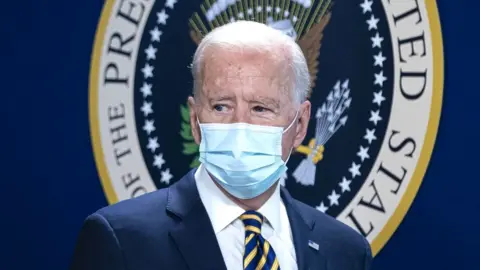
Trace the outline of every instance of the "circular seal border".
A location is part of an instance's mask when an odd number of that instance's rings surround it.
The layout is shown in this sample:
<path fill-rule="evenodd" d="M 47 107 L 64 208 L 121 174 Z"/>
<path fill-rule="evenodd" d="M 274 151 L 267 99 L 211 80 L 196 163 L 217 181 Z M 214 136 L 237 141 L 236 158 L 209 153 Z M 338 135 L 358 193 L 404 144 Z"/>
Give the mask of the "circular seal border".
<path fill-rule="evenodd" d="M 94 40 L 91 58 L 89 89 L 89 111 L 90 133 L 94 157 L 97 169 L 103 189 L 109 204 L 112 204 L 118 202 L 118 197 L 113 188 L 104 160 L 104 152 L 101 144 L 100 129 L 98 118 L 98 92 L 99 73 L 100 59 L 102 51 L 102 42 L 104 39 L 108 22 L 115 0 L 106 0 L 102 9 Z"/>
<path fill-rule="evenodd" d="M 429 121 L 423 147 L 416 167 L 406 191 L 396 209 L 376 238 L 372 241 L 371 245 L 373 256 L 377 255 L 391 237 L 405 216 L 415 197 L 419 189 L 425 175 L 434 147 L 441 115 L 443 96 L 444 72 L 443 39 L 441 29 L 440 19 L 437 2 L 426 0 L 425 5 L 427 10 L 432 41 L 433 63 L 433 93 Z M 97 118 L 98 114 L 98 100 L 99 64 L 105 32 L 115 0 L 106 0 L 100 16 L 94 41 L 91 59 L 89 86 L 89 116 L 91 140 L 95 162 L 102 186 L 109 205 L 118 202 L 118 198 L 114 191 L 104 160 L 104 153 L 101 145 L 99 123 Z"/>
<path fill-rule="evenodd" d="M 432 100 L 429 120 L 422 150 L 414 172 L 402 198 L 395 211 L 385 225 L 371 244 L 372 252 L 374 256 L 381 250 L 396 230 L 408 211 L 419 189 L 425 175 L 434 147 L 440 120 L 443 97 L 444 73 L 444 60 L 443 41 L 437 1 L 426 0 L 425 5 L 427 10 L 431 35 L 433 58 L 433 89 Z"/>

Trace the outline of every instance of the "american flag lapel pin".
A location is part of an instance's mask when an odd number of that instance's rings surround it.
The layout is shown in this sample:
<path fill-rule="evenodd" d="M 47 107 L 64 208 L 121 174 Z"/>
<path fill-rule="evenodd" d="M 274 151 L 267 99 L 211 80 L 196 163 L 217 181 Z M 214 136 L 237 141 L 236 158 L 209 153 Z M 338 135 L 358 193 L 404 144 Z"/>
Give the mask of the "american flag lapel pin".
<path fill-rule="evenodd" d="M 319 250 L 319 245 L 316 243 L 310 240 L 308 242 L 309 247 L 317 251 Z"/>

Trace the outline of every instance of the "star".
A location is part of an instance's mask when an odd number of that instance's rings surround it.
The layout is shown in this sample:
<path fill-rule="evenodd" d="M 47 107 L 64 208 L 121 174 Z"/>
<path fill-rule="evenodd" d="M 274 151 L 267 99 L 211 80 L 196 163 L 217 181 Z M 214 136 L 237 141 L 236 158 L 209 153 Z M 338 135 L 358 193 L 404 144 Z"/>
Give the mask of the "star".
<path fill-rule="evenodd" d="M 360 164 L 355 164 L 357 163 L 353 162 L 351 168 L 350 166 L 349 170 L 352 175 L 352 179 L 356 177 L 356 176 L 360 176 L 361 175 L 360 170 Z"/>
<path fill-rule="evenodd" d="M 248 14 L 251 15 L 253 14 L 253 9 L 251 8 L 250 7 L 247 11 Z"/>
<path fill-rule="evenodd" d="M 342 193 L 346 191 L 350 191 L 350 187 L 349 185 L 351 184 L 351 180 L 347 180 L 344 176 L 341 183 L 339 183 L 339 184 L 342 189 Z"/>
<path fill-rule="evenodd" d="M 333 190 L 331 194 L 327 196 L 330 202 L 330 206 L 335 205 L 339 205 L 338 199 L 340 198 L 340 195 L 336 194 L 335 190 Z"/>
<path fill-rule="evenodd" d="M 268 11 L 266 12 L 271 12 L 272 11 L 272 7 L 271 6 L 267 6 L 266 10 Z"/>
<path fill-rule="evenodd" d="M 387 58 L 383 56 L 381 51 L 380 50 L 379 54 L 375 55 L 374 56 L 375 63 L 374 64 L 375 66 L 379 65 L 377 66 L 383 67 L 383 63 L 386 59 Z"/>
<path fill-rule="evenodd" d="M 160 146 L 157 141 L 159 139 L 156 137 L 154 138 L 148 138 L 148 143 L 147 148 L 151 150 L 152 152 L 156 152 L 154 151 Z"/>
<path fill-rule="evenodd" d="M 369 11 L 372 12 L 372 7 L 373 1 L 367 0 L 366 0 L 361 4 L 359 5 L 362 7 L 363 11 L 364 14 Z"/>
<path fill-rule="evenodd" d="M 144 102 L 142 108 L 141 106 L 141 110 L 144 114 L 144 116 L 148 116 L 149 114 L 153 113 L 152 107 L 152 103 L 150 102 Z"/>
<path fill-rule="evenodd" d="M 260 12 L 262 12 L 263 8 L 262 6 L 257 6 L 256 12 L 257 10 L 258 14 Z"/>
<path fill-rule="evenodd" d="M 243 12 L 239 12 L 241 13 L 238 13 L 238 18 L 240 19 L 244 18 L 244 16 Z"/>
<path fill-rule="evenodd" d="M 381 42 L 385 39 L 382 37 L 380 37 L 378 31 L 375 36 L 371 38 L 373 45 L 372 43 L 372 48 L 378 47 L 381 48 Z"/>
<path fill-rule="evenodd" d="M 373 103 L 377 103 L 379 107 L 380 105 L 381 107 L 381 103 L 385 100 L 385 97 L 381 94 L 384 92 L 380 90 L 379 92 L 374 92 L 374 96 Z"/>
<path fill-rule="evenodd" d="M 324 213 L 328 210 L 328 207 L 325 206 L 323 202 L 321 202 L 319 206 L 316 207 L 316 209 Z"/>
<path fill-rule="evenodd" d="M 143 94 L 143 96 L 144 98 L 152 94 L 152 86 L 151 84 L 147 84 L 145 81 L 144 83 L 140 89 L 140 90 Z"/>
<path fill-rule="evenodd" d="M 371 158 L 370 157 L 368 153 L 369 147 L 365 147 L 365 148 L 362 146 L 360 146 L 360 149 L 358 153 L 357 154 L 361 159 L 362 163 L 365 159 Z"/>
<path fill-rule="evenodd" d="M 380 113 L 378 109 L 377 111 L 373 112 L 374 111 L 370 111 L 371 115 L 370 119 L 368 120 L 374 123 L 376 126 L 379 120 L 380 122 L 382 119 L 382 117 L 378 114 Z"/>
<path fill-rule="evenodd" d="M 366 131 L 366 135 L 364 137 L 367 141 L 368 139 L 369 144 L 371 144 L 373 140 L 375 140 L 378 138 L 374 135 L 375 129 L 369 130 L 368 128 Z"/>
<path fill-rule="evenodd" d="M 275 10 L 276 13 L 280 13 L 281 12 L 281 8 L 277 6 Z"/>
<path fill-rule="evenodd" d="M 377 29 L 377 24 L 379 21 L 379 19 L 375 18 L 373 14 L 372 14 L 369 20 L 367 20 L 368 28 L 368 30 L 375 29 Z"/>
<path fill-rule="evenodd" d="M 170 8 L 172 9 L 174 8 L 174 4 L 178 3 L 177 2 L 177 0 L 167 0 L 165 5 Z"/>
<path fill-rule="evenodd" d="M 153 70 L 154 68 L 147 63 L 141 70 L 143 72 L 145 79 L 151 77 L 153 77 Z"/>
<path fill-rule="evenodd" d="M 288 17 L 289 16 L 289 12 L 290 11 L 286 10 L 284 12 L 284 17 Z"/>
<path fill-rule="evenodd" d="M 154 120 L 146 120 L 144 126 L 143 125 L 143 130 L 147 132 L 148 135 L 150 135 L 152 131 L 153 132 L 156 129 L 154 125 Z"/>
<path fill-rule="evenodd" d="M 165 162 L 165 160 L 163 158 L 163 154 L 161 153 L 157 155 L 154 155 L 154 163 L 153 161 L 154 166 L 158 168 L 158 169 L 162 169 L 161 168 Z"/>
<path fill-rule="evenodd" d="M 166 25 L 166 20 L 168 19 L 169 15 L 166 14 L 165 9 L 162 9 L 161 12 L 157 12 L 157 23 L 160 24 Z"/>
<path fill-rule="evenodd" d="M 297 16 L 293 16 L 292 20 L 294 24 L 295 23 L 296 23 L 298 19 Z"/>
<path fill-rule="evenodd" d="M 173 175 L 171 174 L 169 169 L 167 167 L 167 169 L 161 172 L 161 182 L 166 184 L 169 185 L 170 183 L 171 178 L 172 180 Z"/>
<path fill-rule="evenodd" d="M 381 72 L 377 74 L 377 73 L 374 74 L 375 78 L 375 80 L 374 84 L 378 84 L 379 85 L 382 87 L 383 87 L 384 80 L 385 81 L 388 79 L 383 75 L 383 71 L 379 71 Z"/>
<path fill-rule="evenodd" d="M 151 36 L 151 40 L 152 42 L 159 41 L 160 41 L 160 37 L 162 34 L 161 30 L 160 32 L 158 28 L 159 27 L 155 27 L 153 30 L 149 31 L 149 32 Z"/>
<path fill-rule="evenodd" d="M 147 60 L 155 59 L 156 57 L 156 55 L 155 55 L 157 51 L 157 49 L 152 46 L 152 45 L 151 43 L 147 49 L 145 49 L 145 52 L 147 56 Z"/>

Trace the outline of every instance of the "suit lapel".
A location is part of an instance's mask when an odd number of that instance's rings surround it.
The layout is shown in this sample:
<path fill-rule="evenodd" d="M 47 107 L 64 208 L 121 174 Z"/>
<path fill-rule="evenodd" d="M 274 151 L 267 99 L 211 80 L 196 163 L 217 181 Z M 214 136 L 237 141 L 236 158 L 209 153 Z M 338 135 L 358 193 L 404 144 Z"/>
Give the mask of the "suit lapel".
<path fill-rule="evenodd" d="M 315 224 L 315 220 L 301 212 L 295 201 L 284 187 L 282 189 L 282 196 L 287 212 L 292 232 L 296 256 L 297 260 L 298 270 L 305 270 L 309 269 L 322 270 L 326 270 L 326 262 L 325 258 L 318 249 L 313 248 L 309 246 L 309 241 L 314 239 L 312 234 Z"/>
<path fill-rule="evenodd" d="M 180 220 L 176 227 L 171 230 L 170 234 L 190 269 L 195 269 L 222 270 L 226 268 L 220 249 L 210 221 L 207 213 L 200 199 L 196 186 L 194 178 L 195 168 L 169 189 L 167 207 L 167 211 L 177 216 Z"/>

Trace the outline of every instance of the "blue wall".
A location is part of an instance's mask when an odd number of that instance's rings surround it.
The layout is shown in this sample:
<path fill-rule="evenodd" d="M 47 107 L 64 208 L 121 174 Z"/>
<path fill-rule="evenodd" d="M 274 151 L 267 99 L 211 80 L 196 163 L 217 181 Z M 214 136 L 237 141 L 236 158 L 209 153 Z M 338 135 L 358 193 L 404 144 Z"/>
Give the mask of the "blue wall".
<path fill-rule="evenodd" d="M 66 269 L 83 219 L 90 213 L 107 204 L 98 178 L 91 148 L 88 118 L 88 80 L 93 39 L 103 3 L 99 1 L 70 1 L 49 0 L 45 1 L 4 1 L 1 14 L 2 92 L 7 96 L 2 99 L 1 117 L 3 124 L 0 130 L 2 141 L 1 161 L 2 183 L 2 236 L 1 269 Z M 479 194 L 480 186 L 479 164 L 480 109 L 478 104 L 480 93 L 478 77 L 480 58 L 480 51 L 478 11 L 480 7 L 478 1 L 454 0 L 438 0 L 444 43 L 446 67 L 443 111 L 437 141 L 427 174 L 412 207 L 391 239 L 377 257 L 374 269 L 402 270 L 407 269 L 479 269 L 477 258 L 480 247 Z"/>

